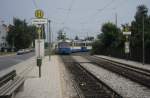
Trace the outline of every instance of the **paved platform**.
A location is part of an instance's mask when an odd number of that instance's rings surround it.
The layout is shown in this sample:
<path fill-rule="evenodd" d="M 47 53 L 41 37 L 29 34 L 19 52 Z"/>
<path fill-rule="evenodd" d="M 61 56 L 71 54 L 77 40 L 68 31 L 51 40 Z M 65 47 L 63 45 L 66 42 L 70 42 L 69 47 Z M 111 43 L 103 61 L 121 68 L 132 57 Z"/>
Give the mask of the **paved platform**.
<path fill-rule="evenodd" d="M 42 66 L 42 75 L 40 79 L 38 76 L 38 68 L 39 67 L 35 66 L 34 67 L 26 76 L 25 75 L 26 79 L 24 86 L 24 90 L 20 92 L 17 93 L 15 98 L 76 98 L 73 90 L 69 84 L 70 84 L 70 81 L 68 80 L 65 80 L 63 77 L 65 77 L 62 71 L 64 70 L 64 68 L 63 64 L 58 56 L 52 56 L 50 62 L 48 57 L 46 57 L 44 58 Z M 68 81 L 68 85 L 67 86 L 67 82 L 65 81 Z M 67 88 L 69 88 L 69 92 L 68 90 Z M 66 94 L 67 93 L 69 94 Z"/>
<path fill-rule="evenodd" d="M 110 60 L 115 61 L 121 63 L 126 64 L 140 68 L 141 68 L 145 69 L 150 70 L 150 64 L 145 64 L 143 65 L 142 63 L 134 61 L 122 59 L 117 58 L 108 56 L 100 55 L 93 55 L 99 57 Z"/>
<path fill-rule="evenodd" d="M 2 76 L 8 73 L 13 70 L 16 70 L 17 75 L 23 76 L 28 70 L 32 69 L 33 66 L 35 66 L 35 57 L 32 57 L 28 59 L 23 61 L 24 62 L 19 63 L 8 68 L 4 69 L 0 71 L 0 76 Z"/>

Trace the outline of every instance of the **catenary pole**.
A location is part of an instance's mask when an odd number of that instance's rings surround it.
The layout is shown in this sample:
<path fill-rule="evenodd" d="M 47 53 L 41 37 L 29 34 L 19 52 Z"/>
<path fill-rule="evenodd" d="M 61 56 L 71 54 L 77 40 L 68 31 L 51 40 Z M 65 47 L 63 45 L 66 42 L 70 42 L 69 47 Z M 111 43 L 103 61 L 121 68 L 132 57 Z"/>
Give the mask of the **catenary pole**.
<path fill-rule="evenodd" d="M 49 25 L 49 60 L 51 60 L 51 20 L 48 20 L 48 25 L 49 23 L 48 27 Z"/>
<path fill-rule="evenodd" d="M 144 30 L 145 29 L 144 24 L 144 15 L 143 18 L 143 28 L 142 39 L 143 45 L 142 43 L 143 47 L 142 45 L 143 49 L 143 54 L 142 52 L 143 55 L 143 57 L 142 62 L 144 66 L 145 63 L 145 47 L 144 42 L 145 44 L 145 40 L 144 36 L 145 38 L 144 33 L 145 33 Z"/>

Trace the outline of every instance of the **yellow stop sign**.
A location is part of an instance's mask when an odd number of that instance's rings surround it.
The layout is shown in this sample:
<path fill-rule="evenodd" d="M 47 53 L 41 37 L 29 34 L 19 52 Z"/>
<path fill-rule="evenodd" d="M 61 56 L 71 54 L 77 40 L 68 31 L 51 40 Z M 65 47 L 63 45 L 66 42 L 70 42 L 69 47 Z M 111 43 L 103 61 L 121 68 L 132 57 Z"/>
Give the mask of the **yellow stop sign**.
<path fill-rule="evenodd" d="M 44 14 L 45 13 L 41 10 L 39 9 L 35 11 L 35 17 L 38 18 L 43 18 Z"/>

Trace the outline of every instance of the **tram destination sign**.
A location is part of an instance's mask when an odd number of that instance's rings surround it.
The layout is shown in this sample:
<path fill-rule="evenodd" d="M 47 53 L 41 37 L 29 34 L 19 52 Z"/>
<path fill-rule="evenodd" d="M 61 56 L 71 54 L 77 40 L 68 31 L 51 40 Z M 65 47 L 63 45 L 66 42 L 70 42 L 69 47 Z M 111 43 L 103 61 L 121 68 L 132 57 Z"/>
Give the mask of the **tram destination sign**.
<path fill-rule="evenodd" d="M 123 35 L 131 35 L 131 32 L 123 32 Z"/>
<path fill-rule="evenodd" d="M 45 18 L 36 18 L 32 19 L 32 24 L 37 25 L 43 24 L 47 24 L 47 19 Z"/>

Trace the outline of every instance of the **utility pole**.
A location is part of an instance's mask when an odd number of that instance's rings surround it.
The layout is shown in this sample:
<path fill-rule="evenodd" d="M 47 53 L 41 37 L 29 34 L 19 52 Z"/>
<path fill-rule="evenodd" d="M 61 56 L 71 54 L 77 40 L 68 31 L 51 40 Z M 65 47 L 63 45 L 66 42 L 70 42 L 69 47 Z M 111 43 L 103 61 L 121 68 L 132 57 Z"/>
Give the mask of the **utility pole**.
<path fill-rule="evenodd" d="M 118 16 L 116 12 L 115 15 L 115 24 L 117 27 L 118 18 L 117 20 Z"/>
<path fill-rule="evenodd" d="M 145 40 L 144 36 L 145 38 L 144 33 L 145 33 L 144 30 L 145 29 L 144 24 L 144 14 L 143 17 L 143 28 L 142 39 L 143 45 L 142 43 L 143 47 L 143 54 L 142 52 L 143 56 L 142 62 L 144 66 L 145 63 L 145 47 L 144 42 L 145 44 Z"/>
<path fill-rule="evenodd" d="M 48 29 L 49 32 L 49 61 L 51 58 L 51 20 L 48 20 L 48 22 L 49 26 L 48 24 L 49 28 L 48 26 L 49 30 Z"/>
<path fill-rule="evenodd" d="M 39 51 L 38 49 L 39 53 L 39 57 L 40 55 L 40 50 L 41 52 L 40 48 L 41 46 L 40 45 L 41 33 L 41 26 L 39 24 L 38 31 L 38 45 L 39 49 L 38 47 Z M 37 57 L 37 61 L 39 68 L 39 77 L 41 77 L 41 64 L 42 60 L 40 56 L 38 59 Z"/>

